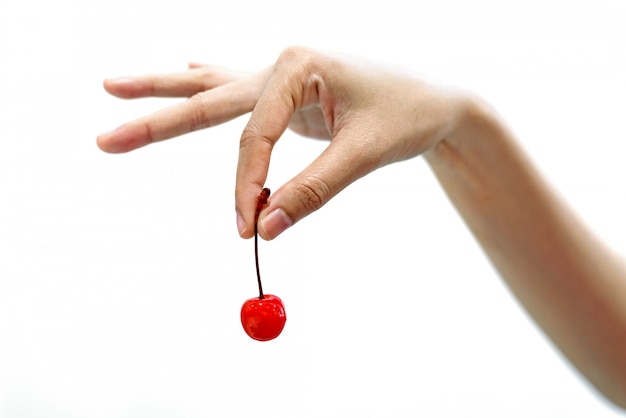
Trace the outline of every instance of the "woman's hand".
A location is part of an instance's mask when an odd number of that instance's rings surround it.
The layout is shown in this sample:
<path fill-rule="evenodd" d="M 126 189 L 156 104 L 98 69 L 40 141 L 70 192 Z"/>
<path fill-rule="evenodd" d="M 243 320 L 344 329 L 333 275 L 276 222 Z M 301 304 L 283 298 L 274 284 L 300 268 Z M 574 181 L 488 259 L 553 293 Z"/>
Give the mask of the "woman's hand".
<path fill-rule="evenodd" d="M 241 237 L 252 237 L 257 196 L 265 183 L 272 148 L 287 127 L 307 136 L 332 139 L 329 146 L 304 170 L 274 193 L 259 219 L 259 233 L 270 240 L 287 228 L 320 207 L 350 183 L 384 165 L 423 154 L 444 190 L 514 294 L 551 339 L 598 390 L 620 407 L 626 408 L 626 273 L 623 261 L 594 236 L 544 180 L 493 108 L 479 100 L 450 89 L 444 89 L 414 77 L 356 61 L 301 48 L 286 49 L 273 66 L 249 77 L 213 67 L 195 67 L 183 74 L 105 81 L 105 89 L 119 97 L 168 96 L 190 96 L 189 101 L 127 124 L 98 138 L 99 147 L 108 152 L 124 152 L 154 142 L 221 123 L 248 112 L 253 113 L 241 137 L 236 189 L 236 206 Z"/>
<path fill-rule="evenodd" d="M 106 152 L 126 152 L 148 144 L 226 122 L 245 113 L 253 112 L 241 136 L 236 186 L 237 224 L 241 237 L 252 237 L 256 198 L 266 179 L 273 146 L 288 127 L 301 135 L 331 140 L 329 145 L 319 157 L 294 178 L 275 191 L 259 219 L 259 234 L 266 239 L 273 239 L 287 228 L 322 206 L 344 188 L 359 178 L 384 165 L 416 156 L 431 149 L 446 136 L 453 133 L 464 106 L 465 96 L 450 89 L 445 89 L 412 76 L 355 60 L 298 47 L 285 49 L 273 66 L 250 76 L 219 68 L 192 64 L 186 73 L 105 80 L 104 87 L 110 93 L 122 98 L 153 97 L 190 97 L 185 102 L 123 125 L 115 130 L 98 137 L 98 146 Z"/>

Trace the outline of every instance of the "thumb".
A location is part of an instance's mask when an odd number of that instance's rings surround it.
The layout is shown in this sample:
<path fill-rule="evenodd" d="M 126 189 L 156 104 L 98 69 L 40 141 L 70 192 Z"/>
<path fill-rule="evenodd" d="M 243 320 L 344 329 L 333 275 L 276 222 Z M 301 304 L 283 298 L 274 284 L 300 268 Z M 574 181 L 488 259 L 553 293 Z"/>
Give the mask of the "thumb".
<path fill-rule="evenodd" d="M 275 192 L 259 216 L 258 229 L 260 235 L 263 239 L 271 240 L 308 215 L 319 209 L 346 187 L 358 179 L 379 167 L 376 148 L 371 146 L 371 141 L 361 140 L 342 141 L 340 137 L 336 137 L 319 157 L 299 174 L 288 182 Z"/>

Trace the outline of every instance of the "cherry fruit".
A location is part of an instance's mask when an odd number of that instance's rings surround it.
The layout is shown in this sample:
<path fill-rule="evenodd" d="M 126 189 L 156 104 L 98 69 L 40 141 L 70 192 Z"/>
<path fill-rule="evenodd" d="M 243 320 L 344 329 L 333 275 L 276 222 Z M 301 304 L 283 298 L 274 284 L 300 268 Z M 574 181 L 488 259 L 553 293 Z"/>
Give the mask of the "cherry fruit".
<path fill-rule="evenodd" d="M 274 295 L 266 294 L 263 298 L 257 297 L 249 299 L 244 302 L 241 311 L 241 322 L 246 333 L 252 338 L 259 341 L 267 341 L 276 338 L 283 330 L 286 320 L 286 313 L 281 299 Z"/>
<path fill-rule="evenodd" d="M 255 259 L 259 296 L 245 301 L 241 309 L 241 319 L 242 325 L 246 333 L 253 339 L 260 341 L 266 341 L 274 339 L 282 332 L 286 322 L 286 313 L 282 300 L 277 296 L 268 294 L 264 296 L 262 288 L 259 265 L 258 248 L 258 231 L 257 224 L 259 215 L 262 208 L 267 202 L 271 191 L 267 188 L 264 188 L 259 195 L 258 200 L 255 218 Z"/>

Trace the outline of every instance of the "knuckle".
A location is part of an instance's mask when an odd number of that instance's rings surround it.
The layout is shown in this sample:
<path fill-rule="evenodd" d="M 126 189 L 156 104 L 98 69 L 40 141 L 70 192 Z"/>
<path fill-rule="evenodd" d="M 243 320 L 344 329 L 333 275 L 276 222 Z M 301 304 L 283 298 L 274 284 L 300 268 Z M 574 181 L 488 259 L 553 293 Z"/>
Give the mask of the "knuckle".
<path fill-rule="evenodd" d="M 283 60 L 290 61 L 295 59 L 299 59 L 306 56 L 310 53 L 310 49 L 300 46 L 291 46 L 284 48 L 279 57 L 279 61 Z"/>
<path fill-rule="evenodd" d="M 188 107 L 188 115 L 189 131 L 195 131 L 203 128 L 212 126 L 212 122 L 206 114 L 205 109 L 205 96 L 204 91 L 193 95 L 189 98 L 187 103 Z"/>
<path fill-rule="evenodd" d="M 281 53 L 277 61 L 277 67 L 284 66 L 291 69 L 300 70 L 300 71 L 310 69 L 314 67 L 316 62 L 314 51 L 308 48 L 300 46 L 291 46 L 284 49 Z"/>
<path fill-rule="evenodd" d="M 259 141 L 265 143 L 271 147 L 273 147 L 275 141 L 267 136 L 262 134 L 262 131 L 258 125 L 258 123 L 251 119 L 246 126 L 243 131 L 240 138 L 240 147 L 245 148 L 250 146 Z"/>
<path fill-rule="evenodd" d="M 257 136 L 251 132 L 246 128 L 243 132 L 240 138 L 240 148 L 243 149 L 247 149 L 252 145 L 254 140 Z"/>
<path fill-rule="evenodd" d="M 197 83 L 200 90 L 198 91 L 204 91 L 209 90 L 215 87 L 219 83 L 216 81 L 216 77 L 214 69 L 209 67 L 201 67 L 203 68 L 197 69 L 198 77 Z"/>
<path fill-rule="evenodd" d="M 144 122 L 142 127 L 146 141 L 146 143 L 150 144 L 156 142 L 157 142 L 157 138 L 155 130 L 153 124 L 148 121 Z"/>
<path fill-rule="evenodd" d="M 213 89 L 219 86 L 235 80 L 241 77 L 233 72 L 229 72 L 223 69 L 212 66 L 206 66 L 198 69 L 198 79 L 199 91 L 205 91 Z"/>
<path fill-rule="evenodd" d="M 324 205 L 331 197 L 331 189 L 328 183 L 322 179 L 316 176 L 311 176 L 296 186 L 296 193 L 303 208 L 309 213 L 316 211 Z"/>

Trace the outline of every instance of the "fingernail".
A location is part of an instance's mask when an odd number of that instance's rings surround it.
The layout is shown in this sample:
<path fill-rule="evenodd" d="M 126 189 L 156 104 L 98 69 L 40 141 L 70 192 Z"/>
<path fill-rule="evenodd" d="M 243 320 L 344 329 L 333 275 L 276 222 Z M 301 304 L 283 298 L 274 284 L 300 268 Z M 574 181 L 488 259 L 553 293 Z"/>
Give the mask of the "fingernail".
<path fill-rule="evenodd" d="M 239 212 L 237 212 L 237 219 L 236 219 L 238 231 L 240 236 L 242 236 L 245 232 L 247 229 L 245 222 Z"/>
<path fill-rule="evenodd" d="M 281 209 L 276 209 L 270 213 L 263 219 L 261 223 L 261 227 L 264 231 L 267 239 L 271 240 L 275 238 L 284 231 L 294 224 L 290 217 Z"/>

